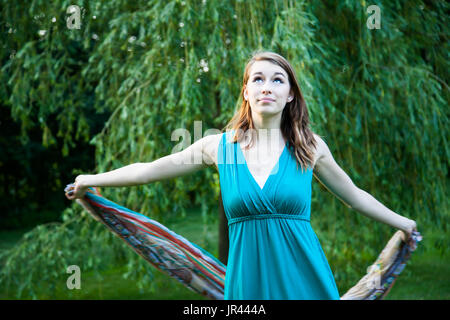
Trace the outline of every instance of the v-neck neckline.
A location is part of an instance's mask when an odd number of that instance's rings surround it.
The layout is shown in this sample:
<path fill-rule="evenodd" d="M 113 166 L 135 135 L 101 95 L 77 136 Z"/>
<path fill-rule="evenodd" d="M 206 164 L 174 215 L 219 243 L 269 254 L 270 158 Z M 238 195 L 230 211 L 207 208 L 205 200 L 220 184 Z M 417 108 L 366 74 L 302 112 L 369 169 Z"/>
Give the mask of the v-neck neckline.
<path fill-rule="evenodd" d="M 246 169 L 251 179 L 262 193 L 263 191 L 268 184 L 269 181 L 272 176 L 274 176 L 272 173 L 275 168 L 280 165 L 281 160 L 287 148 L 287 142 L 286 142 L 282 151 L 278 158 L 277 162 L 275 164 L 272 168 L 262 187 L 261 189 L 261 187 L 256 180 L 250 170 L 248 166 L 247 161 L 244 154 L 242 150 L 239 142 L 236 142 L 238 148 L 243 158 Z"/>

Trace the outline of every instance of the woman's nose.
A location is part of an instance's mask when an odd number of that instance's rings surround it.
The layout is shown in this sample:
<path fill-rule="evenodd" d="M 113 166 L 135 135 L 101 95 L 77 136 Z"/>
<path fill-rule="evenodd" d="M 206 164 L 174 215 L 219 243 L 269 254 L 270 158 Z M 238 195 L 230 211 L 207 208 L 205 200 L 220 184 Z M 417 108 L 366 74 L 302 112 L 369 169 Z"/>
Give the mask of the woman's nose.
<path fill-rule="evenodd" d="M 265 94 L 270 94 L 271 92 L 271 90 L 269 86 L 268 85 L 264 85 L 262 89 L 262 93 Z"/>

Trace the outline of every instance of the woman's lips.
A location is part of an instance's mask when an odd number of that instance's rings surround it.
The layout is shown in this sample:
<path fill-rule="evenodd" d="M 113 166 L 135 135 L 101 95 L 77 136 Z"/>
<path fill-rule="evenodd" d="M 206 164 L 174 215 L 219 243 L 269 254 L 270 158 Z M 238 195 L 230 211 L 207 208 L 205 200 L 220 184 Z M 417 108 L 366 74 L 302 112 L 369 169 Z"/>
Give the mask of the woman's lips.
<path fill-rule="evenodd" d="M 264 98 L 259 100 L 262 102 L 273 102 L 276 100 L 268 98 Z"/>

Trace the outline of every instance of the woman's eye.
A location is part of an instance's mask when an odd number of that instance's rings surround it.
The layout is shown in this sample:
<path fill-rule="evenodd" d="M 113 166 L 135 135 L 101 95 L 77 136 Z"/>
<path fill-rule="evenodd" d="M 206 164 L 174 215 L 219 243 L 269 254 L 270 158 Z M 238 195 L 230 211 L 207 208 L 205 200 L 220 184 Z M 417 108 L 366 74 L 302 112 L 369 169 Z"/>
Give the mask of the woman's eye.
<path fill-rule="evenodd" d="M 255 77 L 253 81 L 256 82 L 260 80 L 262 80 L 262 78 L 260 77 Z M 280 82 L 278 83 L 283 83 L 282 79 L 278 78 L 277 78 L 273 80 L 275 81 L 273 82 L 278 81 Z"/>

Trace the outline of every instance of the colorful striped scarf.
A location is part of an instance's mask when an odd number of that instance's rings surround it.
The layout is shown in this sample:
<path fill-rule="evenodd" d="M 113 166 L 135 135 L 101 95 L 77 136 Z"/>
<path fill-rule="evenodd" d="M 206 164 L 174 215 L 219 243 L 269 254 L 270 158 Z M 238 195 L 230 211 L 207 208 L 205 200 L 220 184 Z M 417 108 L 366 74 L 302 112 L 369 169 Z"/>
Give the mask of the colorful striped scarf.
<path fill-rule="evenodd" d="M 154 220 L 117 204 L 103 197 L 96 188 L 89 188 L 83 199 L 77 199 L 78 203 L 84 207 L 94 218 L 102 223 L 123 240 L 137 253 L 157 268 L 179 281 L 192 290 L 211 299 L 224 299 L 224 285 L 226 266 L 208 252 Z M 416 249 L 418 242 L 422 240 L 420 233 L 414 232 L 412 236 L 414 245 L 409 245 L 402 240 L 402 231 L 397 231 L 380 254 L 376 261 L 370 268 L 368 274 L 346 293 L 341 299 L 369 300 L 382 299 L 392 287 L 396 279 L 403 269 L 412 252 Z M 69 193 L 74 189 L 74 184 L 68 184 L 64 191 Z"/>

